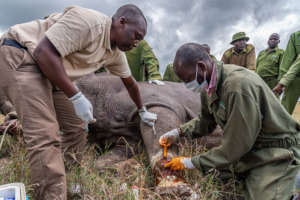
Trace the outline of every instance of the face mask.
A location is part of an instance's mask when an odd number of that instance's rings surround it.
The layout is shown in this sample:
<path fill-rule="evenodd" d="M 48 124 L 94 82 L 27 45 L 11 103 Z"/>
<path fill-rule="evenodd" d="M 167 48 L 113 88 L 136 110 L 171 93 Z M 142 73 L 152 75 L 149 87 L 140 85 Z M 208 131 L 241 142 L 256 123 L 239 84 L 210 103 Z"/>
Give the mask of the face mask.
<path fill-rule="evenodd" d="M 198 67 L 196 65 L 196 70 L 195 79 L 193 81 L 186 83 L 185 82 L 185 87 L 190 90 L 194 92 L 200 92 L 202 88 L 203 89 L 204 88 L 208 88 L 208 83 L 206 79 L 206 72 L 204 72 L 204 80 L 200 85 L 197 80 L 198 71 Z"/>

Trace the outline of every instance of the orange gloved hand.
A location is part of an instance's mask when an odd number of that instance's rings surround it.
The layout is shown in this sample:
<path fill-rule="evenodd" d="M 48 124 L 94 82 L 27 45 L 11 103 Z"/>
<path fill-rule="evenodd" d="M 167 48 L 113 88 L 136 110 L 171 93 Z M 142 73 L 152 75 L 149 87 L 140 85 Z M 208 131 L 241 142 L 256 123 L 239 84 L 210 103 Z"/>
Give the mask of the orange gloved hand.
<path fill-rule="evenodd" d="M 160 135 L 159 141 L 160 145 L 164 147 L 164 146 L 168 145 L 166 146 L 168 147 L 176 142 L 179 137 L 179 133 L 178 129 L 174 129 L 166 133 L 161 136 Z"/>
<path fill-rule="evenodd" d="M 165 168 L 169 168 L 174 171 L 187 169 L 191 169 L 195 168 L 191 161 L 191 158 L 190 157 L 178 156 L 180 157 L 176 157 L 172 158 L 172 160 L 164 165 Z"/>

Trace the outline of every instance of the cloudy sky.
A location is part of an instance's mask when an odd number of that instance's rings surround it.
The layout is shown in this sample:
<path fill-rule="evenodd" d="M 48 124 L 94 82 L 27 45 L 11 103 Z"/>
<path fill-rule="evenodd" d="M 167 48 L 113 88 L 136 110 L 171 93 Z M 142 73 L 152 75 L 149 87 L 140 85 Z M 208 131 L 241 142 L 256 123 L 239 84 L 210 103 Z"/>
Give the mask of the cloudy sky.
<path fill-rule="evenodd" d="M 295 31 L 299 30 L 300 24 L 300 0 L 191 0 L 153 0 L 149 1 L 137 0 L 30 0 L 2 0 L 0 8 L 0 34 L 4 32 L 12 25 L 25 22 L 48 15 L 54 12 L 62 12 L 65 7 L 71 5 L 77 5 L 98 10 L 106 14 L 111 16 L 118 7 L 127 3 L 131 3 L 135 4 L 141 8 L 146 16 L 149 25 L 146 39 L 153 49 L 160 62 L 161 67 L 160 71 L 164 72 L 165 67 L 168 63 L 172 62 L 177 48 L 184 43 L 189 42 L 208 43 L 211 47 L 211 51 L 219 60 L 224 52 L 229 47 L 232 35 L 236 32 L 245 31 L 250 38 L 250 43 L 255 45 L 257 53 L 265 48 L 268 37 L 271 33 L 276 32 L 281 35 L 281 40 L 280 47 L 285 48 L 287 42 L 290 34 Z"/>

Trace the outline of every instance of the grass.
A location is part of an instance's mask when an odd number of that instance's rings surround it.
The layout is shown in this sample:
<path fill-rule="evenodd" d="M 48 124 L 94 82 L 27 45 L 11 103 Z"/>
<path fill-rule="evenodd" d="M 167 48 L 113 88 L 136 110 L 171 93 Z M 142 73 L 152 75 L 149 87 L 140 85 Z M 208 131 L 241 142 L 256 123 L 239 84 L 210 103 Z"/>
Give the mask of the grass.
<path fill-rule="evenodd" d="M 100 173 L 98 169 L 94 166 L 95 161 L 99 156 L 96 146 L 92 145 L 87 147 L 83 159 L 80 164 L 67 166 L 67 176 L 68 200 L 90 200 L 94 199 L 105 200 L 135 200 L 132 186 L 138 186 L 140 199 L 151 199 L 175 200 L 181 198 L 174 196 L 162 197 L 154 191 L 154 182 L 155 178 L 151 172 L 145 151 L 141 150 L 141 154 L 136 154 L 133 158 L 138 164 L 134 166 L 128 165 L 127 167 L 115 168 L 113 167 Z M 14 137 L 6 135 L 3 147 L 0 151 L 0 184 L 5 184 L 15 182 L 23 182 L 26 187 L 26 191 L 30 199 L 33 192 L 30 180 L 30 173 L 28 161 L 26 158 L 27 153 L 21 137 Z M 219 172 L 213 171 L 209 174 L 205 176 L 201 176 L 197 170 L 185 171 L 184 178 L 189 185 L 201 196 L 199 200 L 211 200 L 240 199 L 239 190 L 235 188 L 235 181 L 233 178 L 225 184 L 220 181 L 217 177 Z M 195 140 L 192 144 L 185 140 L 181 145 L 179 155 L 193 155 L 204 150 Z M 80 186 L 80 190 L 76 193 L 70 191 L 76 190 L 76 186 Z M 3 138 L 0 135 L 0 140 Z M 0 120 L 2 119 L 0 115 Z"/>

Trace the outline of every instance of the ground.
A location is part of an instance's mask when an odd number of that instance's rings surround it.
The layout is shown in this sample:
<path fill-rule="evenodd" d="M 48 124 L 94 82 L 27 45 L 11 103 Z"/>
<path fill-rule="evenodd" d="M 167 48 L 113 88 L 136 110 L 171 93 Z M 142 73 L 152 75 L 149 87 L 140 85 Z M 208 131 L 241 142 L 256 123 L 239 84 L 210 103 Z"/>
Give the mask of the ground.
<path fill-rule="evenodd" d="M 300 102 L 298 102 L 295 109 L 293 114 L 293 118 L 297 120 L 299 124 L 300 122 Z"/>
<path fill-rule="evenodd" d="M 82 199 L 86 200 L 99 199 L 109 199 L 114 200 L 123 199 L 127 200 L 136 199 L 170 199 L 174 200 L 179 198 L 173 196 L 167 197 L 162 197 L 154 191 L 154 178 L 149 167 L 146 157 L 146 153 L 142 151 L 140 155 L 135 155 L 133 159 L 113 166 L 103 172 L 99 172 L 95 167 L 95 161 L 99 155 L 94 146 L 91 146 L 86 149 L 85 157 L 82 162 L 78 165 L 69 166 L 67 171 L 68 191 L 68 199 L 73 200 Z M 3 146 L 0 150 L 0 185 L 15 182 L 21 182 L 25 183 L 27 192 L 30 196 L 32 192 L 29 177 L 29 167 L 26 158 L 26 151 L 21 138 L 13 138 L 7 135 L 5 138 Z M 225 184 L 217 179 L 218 172 L 214 171 L 210 174 L 206 176 L 202 176 L 196 170 L 187 172 L 183 176 L 184 178 L 200 196 L 200 200 L 208 200 L 229 199 L 233 200 L 242 199 L 238 191 L 241 191 L 235 183 L 234 185 L 235 180 L 231 180 Z M 191 144 L 184 140 L 179 154 L 189 156 L 206 150 L 199 146 L 199 142 L 195 141 Z M 300 101 L 298 103 L 293 116 L 300 123 Z M 139 198 L 134 197 L 136 190 L 139 194 Z M 0 115 L 0 125 L 3 121 L 3 116 Z M 0 135 L 0 141 L 3 138 Z"/>

